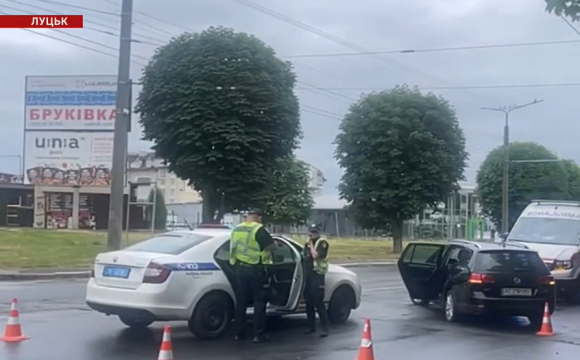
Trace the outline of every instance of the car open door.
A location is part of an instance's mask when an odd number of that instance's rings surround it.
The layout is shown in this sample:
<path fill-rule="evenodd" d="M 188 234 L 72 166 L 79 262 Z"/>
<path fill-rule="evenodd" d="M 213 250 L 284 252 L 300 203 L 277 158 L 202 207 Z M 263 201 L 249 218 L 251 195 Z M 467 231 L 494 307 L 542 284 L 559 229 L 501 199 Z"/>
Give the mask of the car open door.
<path fill-rule="evenodd" d="M 430 288 L 430 280 L 437 270 L 441 262 L 441 257 L 445 248 L 445 244 L 429 243 L 411 243 L 406 247 L 398 261 L 398 267 L 402 278 L 411 298 L 419 300 L 433 300 L 434 293 Z"/>
<path fill-rule="evenodd" d="M 281 237 L 274 237 L 279 246 L 273 253 L 273 264 L 268 267 L 272 282 L 271 285 L 273 292 L 273 298 L 270 304 L 280 311 L 295 311 L 298 306 L 304 285 L 304 271 L 301 259 L 301 254 L 285 239 Z"/>

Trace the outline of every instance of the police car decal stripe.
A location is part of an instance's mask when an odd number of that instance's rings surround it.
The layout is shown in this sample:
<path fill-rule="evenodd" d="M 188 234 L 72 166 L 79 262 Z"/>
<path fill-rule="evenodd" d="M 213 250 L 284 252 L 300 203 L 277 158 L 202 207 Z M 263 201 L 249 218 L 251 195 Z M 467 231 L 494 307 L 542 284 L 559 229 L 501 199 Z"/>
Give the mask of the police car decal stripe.
<path fill-rule="evenodd" d="M 215 263 L 209 262 L 196 262 L 194 263 L 184 263 L 164 264 L 169 268 L 174 271 L 217 271 L 221 270 Z"/>

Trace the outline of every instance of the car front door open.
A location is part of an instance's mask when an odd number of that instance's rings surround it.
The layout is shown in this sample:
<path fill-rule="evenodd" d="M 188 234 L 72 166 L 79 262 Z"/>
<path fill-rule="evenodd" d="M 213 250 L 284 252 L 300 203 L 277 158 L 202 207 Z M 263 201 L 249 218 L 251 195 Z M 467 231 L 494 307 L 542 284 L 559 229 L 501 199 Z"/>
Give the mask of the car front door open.
<path fill-rule="evenodd" d="M 273 264 L 268 267 L 271 280 L 272 296 L 270 304 L 283 311 L 295 311 L 298 306 L 304 283 L 304 272 L 300 253 L 284 239 L 280 237 L 273 238 L 277 242 L 278 247 L 273 253 Z"/>
<path fill-rule="evenodd" d="M 431 289 L 430 282 L 432 278 L 437 272 L 440 262 L 442 254 L 445 248 L 444 244 L 432 244 L 412 243 L 407 246 L 398 262 L 398 266 L 404 283 L 412 299 L 425 300 L 434 300 L 434 293 Z"/>

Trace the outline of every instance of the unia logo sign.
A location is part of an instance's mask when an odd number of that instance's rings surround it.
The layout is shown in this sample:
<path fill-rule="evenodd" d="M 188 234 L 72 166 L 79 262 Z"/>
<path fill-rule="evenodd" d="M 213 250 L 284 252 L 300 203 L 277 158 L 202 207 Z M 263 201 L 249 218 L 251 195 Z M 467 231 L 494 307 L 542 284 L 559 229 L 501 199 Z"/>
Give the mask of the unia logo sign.
<path fill-rule="evenodd" d="M 48 149 L 51 155 L 61 154 L 67 149 L 80 149 L 80 142 L 84 142 L 85 138 L 83 137 L 36 137 L 34 143 L 36 148 L 41 149 Z"/>

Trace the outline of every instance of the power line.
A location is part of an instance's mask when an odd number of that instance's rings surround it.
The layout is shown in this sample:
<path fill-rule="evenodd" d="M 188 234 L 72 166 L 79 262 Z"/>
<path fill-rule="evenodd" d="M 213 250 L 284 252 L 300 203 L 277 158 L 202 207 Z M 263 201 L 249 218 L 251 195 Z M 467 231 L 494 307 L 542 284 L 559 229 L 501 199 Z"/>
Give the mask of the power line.
<path fill-rule="evenodd" d="M 327 115 L 335 117 L 339 119 L 342 119 L 342 115 L 321 109 L 314 107 L 306 105 L 301 105 L 301 107 L 303 110 L 307 110 L 314 111 L 326 114 Z"/>
<path fill-rule="evenodd" d="M 61 2 L 57 1 L 49 0 L 36 0 L 36 1 L 50 4 L 59 5 L 72 8 L 75 9 L 89 11 L 102 14 L 107 15 L 118 17 L 120 16 L 120 14 L 91 8 Z"/>
<path fill-rule="evenodd" d="M 89 27 L 88 28 L 85 24 L 84 28 L 91 30 L 118 37 L 119 28 L 114 26 L 109 25 L 93 21 L 89 19 L 84 19 L 85 23 L 96 25 L 107 29 L 114 30 L 115 34 L 107 31 Z M 22 6 L 26 6 L 53 14 L 60 15 L 67 15 L 67 14 L 43 7 L 37 5 L 33 5 L 16 0 L 6 0 L 8 1 Z M 155 44 L 161 46 L 165 40 L 145 35 L 135 32 L 134 35 L 146 39 L 148 39 L 153 42 L 158 42 L 158 44 Z M 34 13 L 25 11 L 20 9 L 12 8 L 14 10 L 19 11 L 30 14 L 36 14 Z M 9 6 L 3 5 L 7 8 Z"/>
<path fill-rule="evenodd" d="M 532 42 L 524 43 L 498 44 L 449 47 L 418 49 L 396 50 L 372 51 L 367 52 L 345 53 L 333 53 L 303 54 L 284 56 L 281 58 L 309 58 L 332 57 L 342 57 L 357 56 L 376 55 L 401 54 L 439 52 L 460 51 L 486 49 L 510 48 L 552 45 L 575 44 L 580 43 L 580 40 L 560 40 L 558 41 Z M 567 20 L 563 18 L 576 31 L 580 36 L 580 32 L 571 25 Z"/>
<path fill-rule="evenodd" d="M 413 73 L 420 74 L 425 77 L 434 79 L 442 83 L 450 84 L 447 80 L 429 74 L 424 72 L 420 69 L 412 67 L 395 60 L 372 54 L 371 51 L 360 46 L 335 36 L 331 34 L 289 17 L 270 9 L 248 0 L 233 0 L 243 5 L 254 9 L 272 17 L 318 35 L 338 44 L 342 45 L 360 53 L 368 53 L 366 54 L 382 62 L 396 65 Z"/>
<path fill-rule="evenodd" d="M 117 55 L 105 52 L 91 47 L 76 43 L 63 39 L 46 34 L 29 29 L 19 29 L 21 30 L 41 36 L 54 40 L 71 45 L 87 50 L 104 55 L 115 58 L 117 58 Z M 133 61 L 132 62 L 141 66 L 145 66 L 147 65 L 139 62 Z M 5 15 L 12 15 L 7 13 L 0 11 L 0 14 Z M 51 30 L 57 30 L 56 28 Z"/>
<path fill-rule="evenodd" d="M 336 120 L 342 120 L 341 118 L 336 116 L 313 110 L 307 109 L 303 109 L 300 111 L 304 112 L 309 113 L 320 116 L 325 117 Z"/>
<path fill-rule="evenodd" d="M 93 31 L 118 38 L 119 36 L 117 32 L 117 34 L 113 32 L 99 29 L 91 26 L 83 25 L 83 29 L 85 29 Z M 94 43 L 100 46 L 111 47 L 101 44 L 102 43 L 97 43 L 92 40 L 87 39 L 73 35 L 72 36 L 69 32 L 57 31 L 65 35 L 78 38 L 85 41 Z M 156 46 L 163 46 L 162 42 L 152 42 L 133 39 L 132 41 L 136 43 L 151 45 Z M 9 9 L 25 13 L 26 14 L 36 15 L 36 13 L 20 9 L 7 5 L 3 5 L 3 7 Z M 118 30 L 113 27 L 112 30 L 116 30 L 118 33 Z M 12 0 L 8 0 L 14 2 L 19 2 Z M 28 6 L 35 7 L 34 5 L 30 5 Z M 83 21 L 88 22 L 87 19 Z M 117 51 L 116 47 L 114 50 Z M 140 57 L 135 55 L 133 56 Z"/>
<path fill-rule="evenodd" d="M 561 19 L 577 34 L 580 35 L 580 31 L 570 22 L 563 16 L 560 16 Z"/>
<path fill-rule="evenodd" d="M 356 99 L 333 91 L 326 88 L 319 87 L 319 86 L 301 81 L 297 81 L 298 84 L 309 86 L 311 88 L 306 88 L 306 90 L 317 91 L 326 93 L 342 99 L 344 100 L 348 100 L 349 102 L 356 101 Z"/>
<path fill-rule="evenodd" d="M 490 89 L 506 89 L 529 88 L 539 88 L 562 87 L 575 87 L 580 86 L 580 82 L 570 82 L 568 83 L 549 83 L 527 84 L 517 84 L 495 85 L 479 85 L 457 86 L 438 86 L 440 87 L 427 86 L 423 87 L 419 85 L 419 89 L 424 90 L 467 90 Z M 332 91 L 380 91 L 388 89 L 387 87 L 361 87 L 357 88 L 351 87 L 326 87 L 321 89 Z M 307 88 L 299 88 L 302 90 L 312 90 Z"/>
<path fill-rule="evenodd" d="M 49 29 L 51 30 L 62 34 L 66 36 L 72 37 L 89 43 L 109 49 L 109 50 L 118 51 L 118 49 L 114 47 L 80 36 L 61 30 L 57 29 Z M 137 54 L 132 54 L 133 57 L 144 60 L 148 61 L 149 59 L 147 57 L 141 56 Z M 5 6 L 3 7 L 9 8 L 13 8 L 9 6 Z"/>

